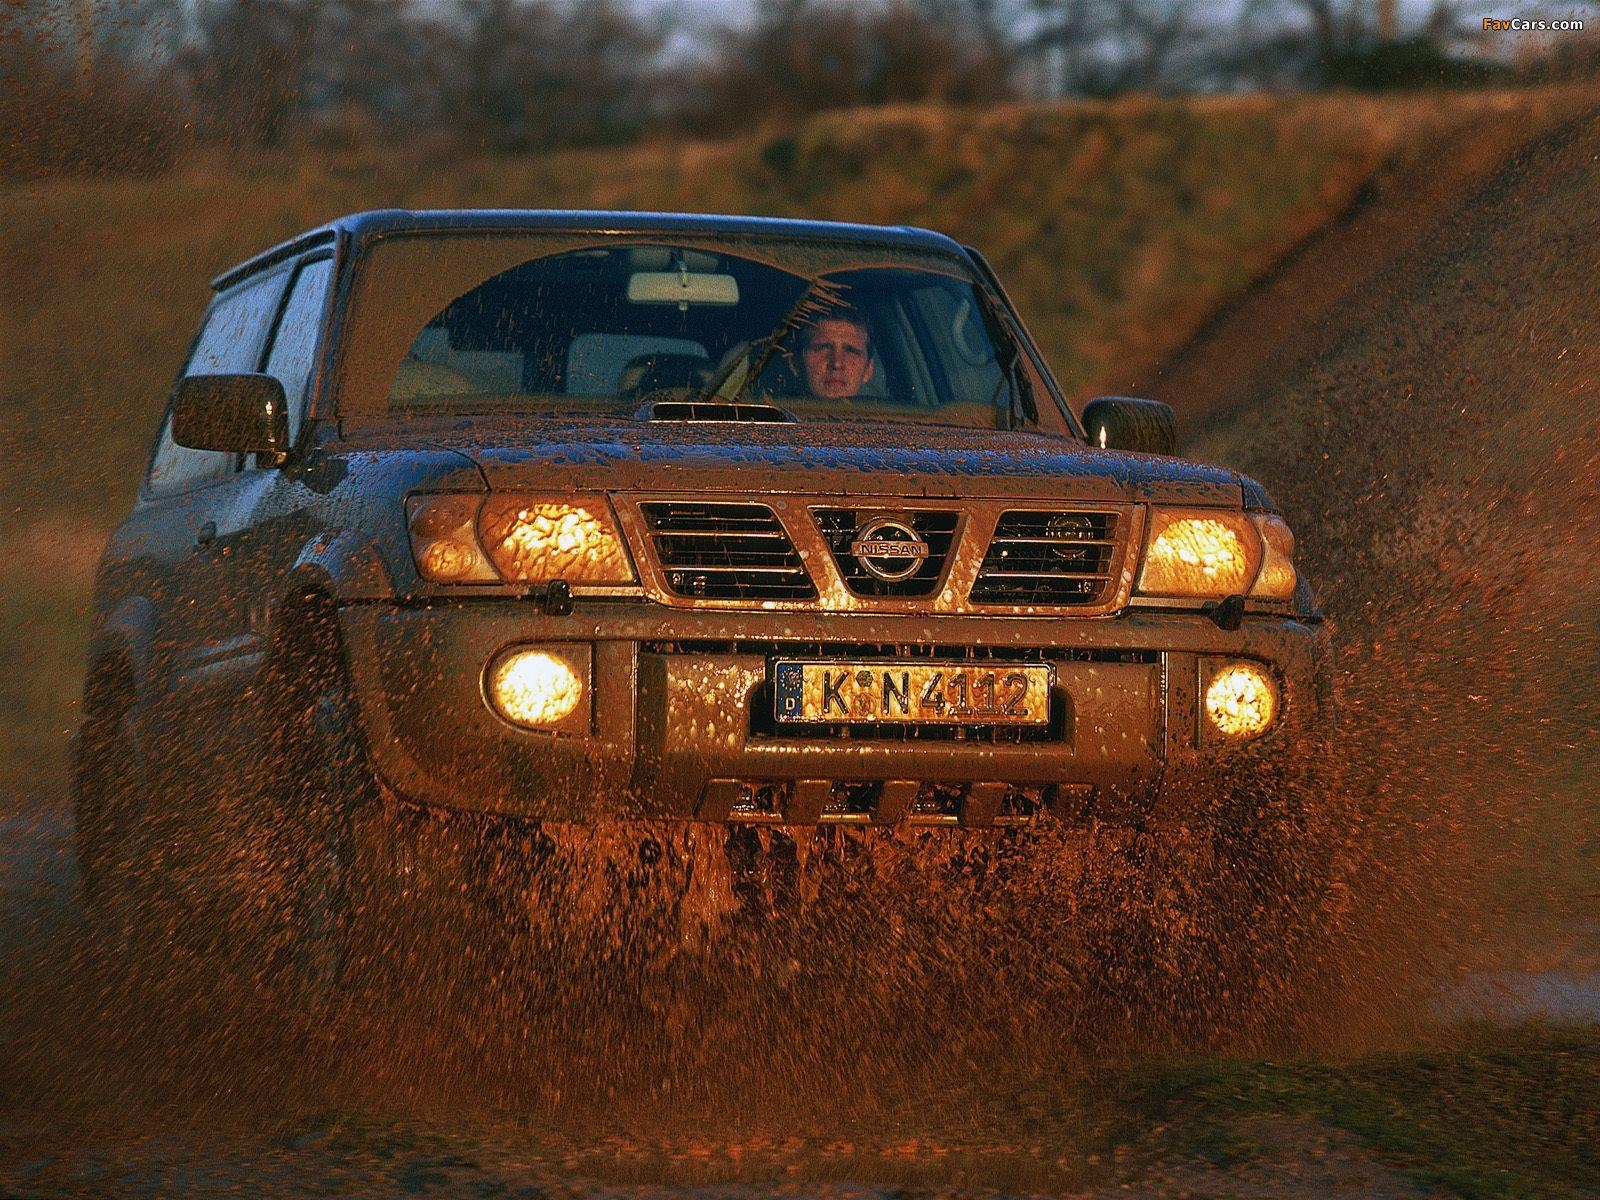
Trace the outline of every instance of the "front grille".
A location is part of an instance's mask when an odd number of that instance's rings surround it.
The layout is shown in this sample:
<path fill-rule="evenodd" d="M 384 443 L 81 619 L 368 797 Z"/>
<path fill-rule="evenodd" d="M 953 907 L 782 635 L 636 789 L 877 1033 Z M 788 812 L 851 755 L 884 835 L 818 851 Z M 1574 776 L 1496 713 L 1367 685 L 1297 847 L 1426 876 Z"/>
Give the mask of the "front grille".
<path fill-rule="evenodd" d="M 926 597 L 937 589 L 958 528 L 959 513 L 951 511 L 925 511 L 884 513 L 880 510 L 818 508 L 812 510 L 814 518 L 827 543 L 845 584 L 854 595 L 865 597 Z M 872 525 L 878 516 L 890 517 L 910 527 L 926 546 L 926 554 L 915 571 L 903 579 L 887 580 L 875 576 L 851 549 L 859 532 Z M 911 542 L 898 532 L 890 532 L 883 540 Z M 885 559 L 883 564 L 892 568 L 896 560 Z"/>
<path fill-rule="evenodd" d="M 960 663 L 1007 662 L 1069 662 L 1157 664 L 1161 658 L 1160 651 L 1140 649 L 1083 648 L 1039 648 L 918 643 L 831 642 L 804 640 L 741 639 L 648 640 L 640 644 L 642 653 L 657 655 L 745 655 L 822 660 L 923 659 Z"/>
<path fill-rule="evenodd" d="M 973 604 L 1045 606 L 1092 606 L 1101 602 L 1114 582 L 1118 529 L 1118 515 L 1106 512 L 1012 510 L 1002 514 L 971 593 Z"/>
<path fill-rule="evenodd" d="M 812 598 L 817 594 L 790 539 L 772 510 L 765 505 L 746 503 L 650 502 L 640 506 L 648 536 L 669 592 L 684 598 L 723 600 L 800 600 Z"/>

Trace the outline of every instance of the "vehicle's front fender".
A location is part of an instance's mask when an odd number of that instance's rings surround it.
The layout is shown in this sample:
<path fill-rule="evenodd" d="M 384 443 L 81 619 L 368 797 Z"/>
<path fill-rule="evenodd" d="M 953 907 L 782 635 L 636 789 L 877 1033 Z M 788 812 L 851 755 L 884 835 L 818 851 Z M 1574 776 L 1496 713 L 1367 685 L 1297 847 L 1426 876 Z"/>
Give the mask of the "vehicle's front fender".
<path fill-rule="evenodd" d="M 288 594 L 324 593 L 338 603 L 393 599 L 395 587 L 391 572 L 375 540 L 369 534 L 351 529 L 337 532 L 324 532 L 310 539 L 301 549 L 288 576 Z"/>

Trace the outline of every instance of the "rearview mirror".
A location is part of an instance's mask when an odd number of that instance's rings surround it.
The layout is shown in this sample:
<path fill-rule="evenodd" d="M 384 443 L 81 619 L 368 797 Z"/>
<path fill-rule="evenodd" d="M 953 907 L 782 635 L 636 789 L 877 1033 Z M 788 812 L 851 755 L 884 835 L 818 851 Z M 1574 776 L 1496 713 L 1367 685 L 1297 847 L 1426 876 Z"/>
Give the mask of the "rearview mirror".
<path fill-rule="evenodd" d="M 264 374 L 189 375 L 179 380 L 173 392 L 172 438 L 177 444 L 194 449 L 249 453 L 282 454 L 288 450 L 288 423 L 286 395 L 279 379 Z"/>
<path fill-rule="evenodd" d="M 693 273 L 687 271 L 637 272 L 628 276 L 627 299 L 634 304 L 675 304 L 686 306 L 691 304 L 729 306 L 738 304 L 740 298 L 737 277 L 725 274 Z"/>
<path fill-rule="evenodd" d="M 1106 396 L 1094 399 L 1084 407 L 1082 418 L 1091 446 L 1175 456 L 1177 445 L 1174 411 L 1164 403 L 1142 398 Z"/>

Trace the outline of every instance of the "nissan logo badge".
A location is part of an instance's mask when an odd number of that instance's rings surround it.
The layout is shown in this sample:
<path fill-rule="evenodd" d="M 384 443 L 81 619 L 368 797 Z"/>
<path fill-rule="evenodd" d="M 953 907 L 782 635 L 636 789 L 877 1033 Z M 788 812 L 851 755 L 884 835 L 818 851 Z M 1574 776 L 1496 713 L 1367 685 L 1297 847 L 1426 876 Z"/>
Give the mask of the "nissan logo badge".
<path fill-rule="evenodd" d="M 907 520 L 889 515 L 870 520 L 857 529 L 849 551 L 869 575 L 883 582 L 901 582 L 918 573 L 929 554 L 928 545 Z"/>

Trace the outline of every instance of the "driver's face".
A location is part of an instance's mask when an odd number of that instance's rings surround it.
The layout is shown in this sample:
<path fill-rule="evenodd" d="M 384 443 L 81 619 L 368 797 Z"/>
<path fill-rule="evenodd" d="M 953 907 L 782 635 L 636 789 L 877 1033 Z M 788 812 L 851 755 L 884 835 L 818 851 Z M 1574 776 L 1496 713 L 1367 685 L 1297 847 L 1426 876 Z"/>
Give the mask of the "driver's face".
<path fill-rule="evenodd" d="M 815 326 L 801 353 L 806 385 L 813 395 L 830 399 L 841 399 L 855 397 L 874 374 L 865 331 L 848 321 L 824 318 Z"/>

